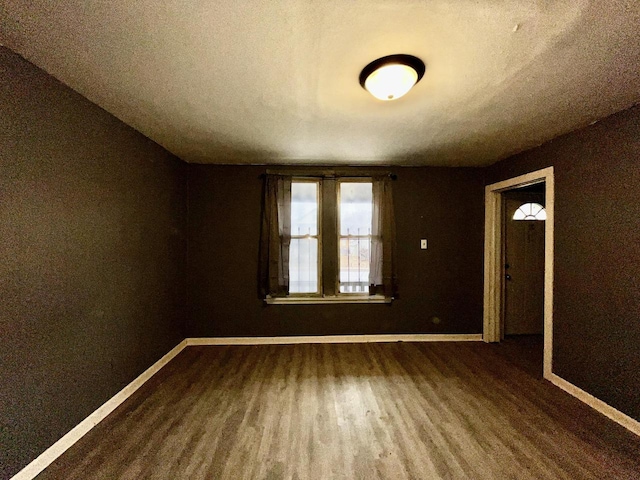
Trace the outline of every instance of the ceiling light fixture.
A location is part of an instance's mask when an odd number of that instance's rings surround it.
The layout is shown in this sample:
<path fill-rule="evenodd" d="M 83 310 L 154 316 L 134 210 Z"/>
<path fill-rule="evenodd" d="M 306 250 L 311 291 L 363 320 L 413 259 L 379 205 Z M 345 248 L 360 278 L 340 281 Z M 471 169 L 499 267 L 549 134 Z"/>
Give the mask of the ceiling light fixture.
<path fill-rule="evenodd" d="M 362 71 L 359 78 L 361 86 L 375 97 L 385 101 L 398 99 L 404 95 L 423 77 L 425 70 L 425 66 L 424 62 L 415 56 L 403 54 L 396 54 L 377 59 L 367 65 Z"/>

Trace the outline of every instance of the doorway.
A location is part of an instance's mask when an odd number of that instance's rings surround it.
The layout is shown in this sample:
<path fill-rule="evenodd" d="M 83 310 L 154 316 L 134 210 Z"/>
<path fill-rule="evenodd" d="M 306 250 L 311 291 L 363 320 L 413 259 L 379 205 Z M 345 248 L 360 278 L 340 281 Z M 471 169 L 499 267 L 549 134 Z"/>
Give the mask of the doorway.
<path fill-rule="evenodd" d="M 505 290 L 507 281 L 514 281 L 515 267 L 509 264 L 509 268 L 504 268 L 508 263 L 503 256 L 506 231 L 509 226 L 505 221 L 506 215 L 505 211 L 513 207 L 508 204 L 509 197 L 527 194 L 537 194 L 540 199 L 540 192 L 531 191 L 541 188 L 540 184 L 544 184 L 543 197 L 545 216 L 543 238 L 543 270 L 542 274 L 543 288 L 537 291 L 543 295 L 542 305 L 543 355 L 543 378 L 550 378 L 552 373 L 553 281 L 553 227 L 554 187 L 553 166 L 545 169 L 533 172 L 487 186 L 485 197 L 485 257 L 483 341 L 488 342 L 499 342 L 503 339 L 507 329 L 512 327 L 507 324 Z M 533 316 L 529 323 L 513 327 L 520 330 L 533 328 L 540 317 L 535 320 Z M 524 231 L 524 241 L 526 242 L 527 227 L 515 227 Z M 539 235 L 535 230 L 541 228 L 533 226 L 532 237 Z M 531 293 L 529 302 L 538 302 Z M 528 203 L 539 203 L 522 201 L 518 206 Z M 520 192 L 512 194 L 506 192 L 519 190 Z M 507 280 L 507 275 L 512 276 L 511 280 Z"/>
<path fill-rule="evenodd" d="M 544 181 L 539 183 L 503 192 L 503 218 L 504 232 L 502 244 L 504 276 L 503 289 L 504 319 L 502 323 L 501 339 L 515 335 L 543 335 L 544 312 L 544 236 L 546 216 L 544 193 L 545 187 Z"/>

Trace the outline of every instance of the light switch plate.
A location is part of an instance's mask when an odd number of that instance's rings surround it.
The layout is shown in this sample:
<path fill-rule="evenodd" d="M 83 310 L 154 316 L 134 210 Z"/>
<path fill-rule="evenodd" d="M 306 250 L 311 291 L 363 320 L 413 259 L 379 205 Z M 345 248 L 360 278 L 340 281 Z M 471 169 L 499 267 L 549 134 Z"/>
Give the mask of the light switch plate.
<path fill-rule="evenodd" d="M 422 250 L 427 249 L 427 239 L 421 239 L 421 241 L 420 246 Z"/>

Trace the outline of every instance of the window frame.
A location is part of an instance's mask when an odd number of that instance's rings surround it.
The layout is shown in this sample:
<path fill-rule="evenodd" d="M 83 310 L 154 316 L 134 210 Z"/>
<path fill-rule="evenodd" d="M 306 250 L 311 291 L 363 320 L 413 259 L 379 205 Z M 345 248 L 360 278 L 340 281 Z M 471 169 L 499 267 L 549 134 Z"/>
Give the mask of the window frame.
<path fill-rule="evenodd" d="M 336 182 L 336 231 L 337 245 L 336 256 L 337 260 L 336 279 L 335 291 L 337 295 L 360 296 L 365 296 L 370 297 L 369 292 L 341 292 L 340 289 L 341 284 L 340 277 L 340 242 L 342 238 L 341 229 L 341 208 L 342 204 L 341 199 L 341 183 L 367 183 L 371 184 L 373 190 L 373 178 L 360 176 L 358 177 L 354 177 L 340 176 Z M 369 238 L 369 244 L 371 247 L 371 240 L 372 236 L 371 231 L 372 225 L 369 230 L 369 234 L 364 236 Z"/>
<path fill-rule="evenodd" d="M 380 294 L 371 294 L 367 292 L 340 292 L 340 184 L 360 182 L 365 183 L 373 183 L 373 174 L 355 175 L 351 173 L 340 174 L 332 172 L 324 172 L 318 175 L 299 173 L 291 174 L 291 183 L 312 182 L 318 182 L 318 293 L 299 292 L 291 293 L 284 297 L 274 297 L 267 295 L 264 301 L 268 304 L 325 304 L 348 303 L 386 304 L 391 303 L 393 299 Z M 336 242 L 333 249 L 332 242 Z"/>
<path fill-rule="evenodd" d="M 545 206 L 538 202 L 532 201 L 526 201 L 519 206 L 514 213 L 511 220 L 516 221 L 546 221 L 547 217 Z M 534 214 L 526 213 L 523 207 L 529 207 L 530 210 L 532 210 L 534 206 L 541 208 Z M 524 216 L 521 218 L 516 218 L 519 211 Z M 539 218 L 539 214 L 543 218 Z"/>
<path fill-rule="evenodd" d="M 317 183 L 317 238 L 318 242 L 317 249 L 317 292 L 290 292 L 285 298 L 318 298 L 322 297 L 322 293 L 323 269 L 321 268 L 323 264 L 323 257 L 322 253 L 323 249 L 322 244 L 323 234 L 322 217 L 323 219 L 322 210 L 322 187 L 322 178 L 312 177 L 293 177 L 291 183 L 291 184 L 298 183 Z M 294 236 L 292 231 L 291 236 L 291 240 L 293 240 Z M 291 257 L 289 260 L 291 264 Z"/>

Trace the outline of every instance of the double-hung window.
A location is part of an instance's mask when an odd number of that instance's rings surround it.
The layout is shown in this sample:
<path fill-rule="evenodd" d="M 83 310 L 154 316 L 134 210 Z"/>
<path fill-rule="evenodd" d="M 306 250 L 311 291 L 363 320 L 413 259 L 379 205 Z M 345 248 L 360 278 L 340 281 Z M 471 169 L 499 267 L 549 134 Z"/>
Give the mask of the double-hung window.
<path fill-rule="evenodd" d="M 320 285 L 319 250 L 321 236 L 319 226 L 320 202 L 320 181 L 302 181 L 294 180 L 291 185 L 291 239 L 289 257 L 289 294 L 318 294 Z"/>
<path fill-rule="evenodd" d="M 339 176 L 332 175 L 304 176 L 266 175 L 261 238 L 261 291 L 267 303 L 315 303 L 348 302 L 389 303 L 396 292 L 393 248 L 395 240 L 390 176 L 364 177 Z"/>
<path fill-rule="evenodd" d="M 373 193 L 371 180 L 355 182 L 351 180 L 339 181 L 338 221 L 339 227 L 339 293 L 346 294 L 369 294 L 369 278 L 371 258 L 371 233 L 372 229 Z"/>

